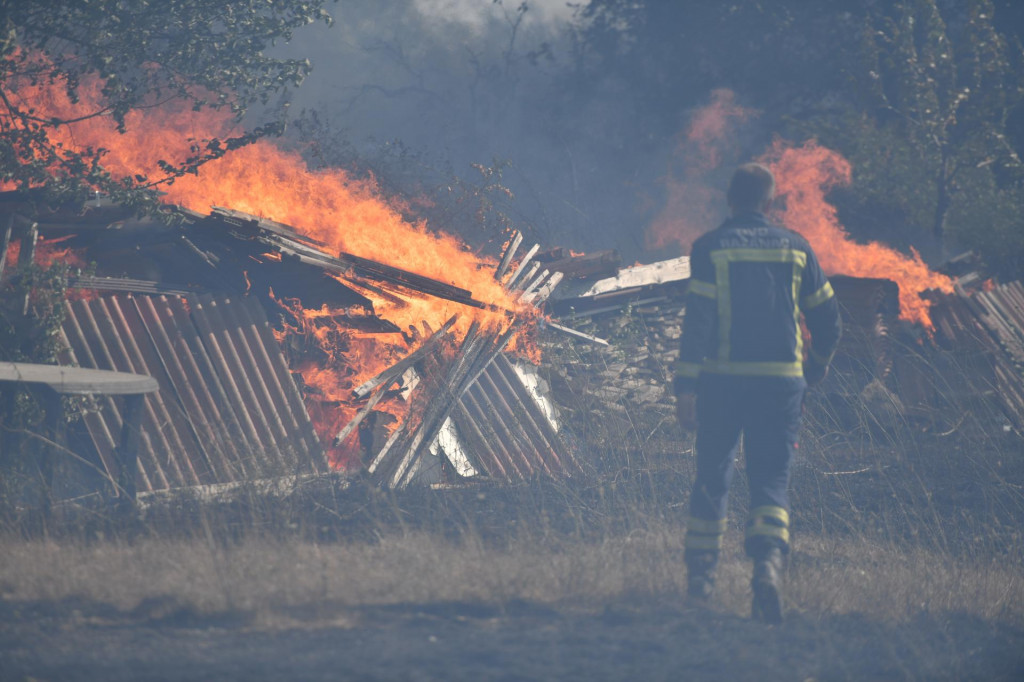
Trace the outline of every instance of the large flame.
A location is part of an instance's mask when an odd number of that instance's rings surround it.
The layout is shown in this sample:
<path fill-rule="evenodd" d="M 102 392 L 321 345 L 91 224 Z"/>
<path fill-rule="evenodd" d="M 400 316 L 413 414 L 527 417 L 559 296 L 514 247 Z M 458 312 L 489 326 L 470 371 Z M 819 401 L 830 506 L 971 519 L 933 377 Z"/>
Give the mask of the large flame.
<path fill-rule="evenodd" d="M 900 318 L 932 328 L 928 303 L 920 296 L 925 290 L 934 289 L 949 293 L 953 292 L 953 281 L 948 277 L 930 270 L 916 251 L 908 256 L 877 242 L 862 244 L 854 242 L 838 220 L 836 209 L 825 198 L 828 191 L 836 186 L 849 184 L 851 180 L 851 165 L 843 156 L 812 141 L 796 147 L 782 140 L 777 140 L 761 160 L 767 163 L 775 175 L 780 206 L 779 221 L 786 226 L 808 238 L 826 273 L 890 279 L 899 284 Z"/>
<path fill-rule="evenodd" d="M 901 318 L 932 328 L 928 302 L 920 297 L 928 288 L 952 293 L 954 284 L 950 278 L 930 270 L 917 252 L 905 255 L 881 243 L 858 244 L 851 239 L 838 219 L 836 209 L 825 200 L 828 190 L 851 181 L 850 163 L 839 154 L 812 141 L 798 147 L 777 139 L 760 160 L 770 166 L 776 177 L 779 197 L 777 221 L 802 234 L 810 241 L 827 273 L 890 279 L 899 285 Z M 724 184 L 729 179 L 720 177 L 720 171 L 737 163 L 742 126 L 757 113 L 739 105 L 732 90 L 720 89 L 712 92 L 710 102 L 694 111 L 684 131 L 678 138 L 670 167 L 664 178 L 666 197 L 665 207 L 652 222 L 647 232 L 648 244 L 656 248 L 675 243 L 688 250 L 695 239 L 718 223 L 725 208 Z"/>
<path fill-rule="evenodd" d="M 725 165 L 732 165 L 739 152 L 737 132 L 740 126 L 754 116 L 756 112 L 737 103 L 735 93 L 727 89 L 718 89 L 712 92 L 710 102 L 694 111 L 684 132 L 677 137 L 669 167 L 663 179 L 666 195 L 665 206 L 652 223 L 647 233 L 648 244 L 655 249 L 676 243 L 688 250 L 693 241 L 721 218 L 719 207 L 724 207 L 725 199 L 724 191 L 715 181 L 714 172 Z"/>
<path fill-rule="evenodd" d="M 359 292 L 373 300 L 375 312 L 404 329 L 440 328 L 454 313 L 460 315 L 454 333 L 463 333 L 474 320 L 494 331 L 510 322 L 506 310 L 529 315 L 494 279 L 495 260 L 476 256 L 456 237 L 430 231 L 425 223 L 405 220 L 396 204 L 385 199 L 373 181 L 355 178 L 341 169 L 311 171 L 297 152 L 285 150 L 269 141 L 260 140 L 201 166 L 196 175 L 187 175 L 161 187 L 168 201 L 206 214 L 212 206 L 222 206 L 283 222 L 326 244 L 326 251 L 351 253 L 470 290 L 476 300 L 492 305 L 488 310 L 407 292 L 399 306 L 393 297 L 381 297 L 366 289 Z M 132 111 L 126 116 L 126 133 L 118 133 L 110 116 L 91 117 L 57 129 L 50 137 L 70 149 L 104 148 L 103 165 L 114 177 L 160 177 L 160 161 L 176 163 L 192 155 L 210 140 L 231 137 L 233 121 L 227 114 L 214 111 L 195 112 L 183 104 L 171 104 Z M 302 362 L 298 369 L 316 397 L 309 408 L 322 438 L 329 444 L 340 427 L 354 414 L 356 406 L 347 403 L 351 390 L 411 350 L 400 334 L 360 335 L 335 322 L 346 310 L 304 310 L 299 302 L 282 302 L 299 321 L 286 331 L 300 334 L 322 347 L 318 355 L 328 360 Z M 71 103 L 60 86 L 25 83 L 16 90 L 20 101 L 31 106 L 37 116 L 73 119 L 100 109 L 99 83 L 84 83 L 79 103 Z M 353 438 L 347 445 L 328 454 L 335 463 L 351 462 L 354 453 Z"/>

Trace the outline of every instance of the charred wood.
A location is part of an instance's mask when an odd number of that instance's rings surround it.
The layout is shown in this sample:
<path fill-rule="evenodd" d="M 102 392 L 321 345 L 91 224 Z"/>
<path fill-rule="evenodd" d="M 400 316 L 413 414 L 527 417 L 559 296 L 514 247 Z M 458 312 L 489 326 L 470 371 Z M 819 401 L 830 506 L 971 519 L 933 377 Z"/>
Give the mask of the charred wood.
<path fill-rule="evenodd" d="M 546 263 L 544 267 L 553 272 L 562 272 L 566 277 L 578 279 L 591 278 L 616 275 L 622 264 L 621 255 L 615 250 L 607 250 L 584 255 L 566 257 Z"/>
<path fill-rule="evenodd" d="M 414 365 L 422 358 L 433 351 L 455 323 L 458 317 L 454 315 L 440 329 L 424 342 L 422 346 L 398 362 L 362 384 L 353 391 L 353 395 L 358 399 L 364 399 L 379 386 L 391 383 L 399 377 L 410 367 Z"/>

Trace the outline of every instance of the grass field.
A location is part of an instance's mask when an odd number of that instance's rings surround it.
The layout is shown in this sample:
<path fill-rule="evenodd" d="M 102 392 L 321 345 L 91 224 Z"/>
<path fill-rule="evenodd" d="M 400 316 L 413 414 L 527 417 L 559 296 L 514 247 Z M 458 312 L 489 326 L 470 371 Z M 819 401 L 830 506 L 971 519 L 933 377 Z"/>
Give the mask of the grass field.
<path fill-rule="evenodd" d="M 153 501 L 131 520 L 71 507 L 46 524 L 9 508 L 0 532 L 0 680 L 96 679 L 549 679 L 1024 680 L 1024 442 L 994 412 L 967 405 L 950 424 L 912 421 L 839 427 L 823 399 L 809 405 L 807 428 L 793 473 L 794 547 L 786 579 L 787 622 L 773 629 L 749 621 L 749 565 L 740 552 L 746 495 L 742 465 L 737 477 L 718 592 L 709 608 L 686 603 L 682 543 L 692 462 L 686 437 L 655 446 L 625 432 L 587 444 L 598 466 L 582 479 L 387 493 L 357 481 L 336 480 L 268 495 L 243 487 L 232 498 L 206 502 L 185 494 Z"/>

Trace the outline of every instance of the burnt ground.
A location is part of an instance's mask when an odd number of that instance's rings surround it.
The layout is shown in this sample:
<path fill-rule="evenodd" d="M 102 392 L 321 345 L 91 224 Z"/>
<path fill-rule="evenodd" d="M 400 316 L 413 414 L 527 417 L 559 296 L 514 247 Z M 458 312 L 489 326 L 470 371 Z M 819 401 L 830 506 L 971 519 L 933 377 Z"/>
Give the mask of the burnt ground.
<path fill-rule="evenodd" d="M 904 624 L 881 624 L 857 615 L 815 617 L 791 613 L 783 627 L 767 627 L 736 616 L 680 603 L 609 605 L 597 612 L 513 602 L 501 608 L 471 603 L 440 603 L 345 609 L 322 604 L 315 611 L 281 613 L 256 619 L 242 616 L 211 619 L 150 602 L 129 613 L 79 601 L 39 603 L 0 602 L 0 680 L 94 680 L 99 681 L 192 680 L 664 680 L 1024 680 L 1024 630 L 961 615 L 922 615 Z"/>

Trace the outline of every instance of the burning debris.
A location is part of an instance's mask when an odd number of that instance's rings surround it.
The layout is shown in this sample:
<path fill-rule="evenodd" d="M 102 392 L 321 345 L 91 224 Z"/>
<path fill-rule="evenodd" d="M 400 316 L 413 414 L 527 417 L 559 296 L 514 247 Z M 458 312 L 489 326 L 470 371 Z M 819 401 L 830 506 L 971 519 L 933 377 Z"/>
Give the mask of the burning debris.
<path fill-rule="evenodd" d="M 541 327 L 586 342 L 592 353 L 606 352 L 610 339 L 626 357 L 607 357 L 592 385 L 613 413 L 637 404 L 651 407 L 658 426 L 671 424 L 672 406 L 665 390 L 679 335 L 689 266 L 687 258 L 625 269 L 616 251 L 580 254 L 533 245 L 519 257 L 522 235 L 513 235 L 499 260 L 475 256 L 457 239 L 403 218 L 402 207 L 381 198 L 376 186 L 338 170 L 310 171 L 299 155 L 260 140 L 204 165 L 203 176 L 183 176 L 164 188 L 178 225 L 134 221 L 122 207 L 92 200 L 81 215 L 38 210 L 19 195 L 5 205 L 4 255 L 20 251 L 19 263 L 53 257 L 95 262 L 96 273 L 75 276 L 65 329 L 65 363 L 155 375 L 162 390 L 146 402 L 139 489 L 150 490 L 268 476 L 318 474 L 334 469 L 364 472 L 380 485 L 392 487 L 487 478 L 508 481 L 540 476 L 573 476 L 582 469 L 544 404 L 506 353 L 537 359 L 536 336 Z M 859 245 L 848 239 L 825 196 L 830 187 L 849 181 L 849 163 L 813 142 L 799 147 L 778 143 L 764 156 L 778 177 L 782 223 L 808 236 L 835 280 L 850 325 L 837 365 L 846 382 L 830 390 L 844 399 L 861 399 L 869 387 L 884 387 L 909 411 L 936 402 L 923 389 L 912 396 L 904 386 L 927 384 L 907 355 L 908 322 L 932 329 L 930 314 L 940 314 L 936 344 L 966 328 L 968 318 L 950 300 L 962 301 L 984 331 L 991 386 L 1013 403 L 1020 369 L 999 359 L 1014 351 L 1020 319 L 1008 307 L 1016 295 L 954 292 L 954 279 L 929 270 L 917 254 L 906 256 L 879 244 Z M 183 138 L 220 139 L 230 122 L 221 115 L 137 110 L 127 135 L 118 135 L 101 119 L 82 123 L 67 142 L 109 148 L 108 167 L 117 176 L 138 178 L 164 158 L 179 157 Z M 118 426 L 115 410 L 85 418 L 97 461 L 116 479 L 111 432 Z M 640 315 L 647 339 L 624 349 L 622 327 L 603 323 L 623 310 Z M 569 362 L 557 372 L 594 374 L 593 365 Z M 58 92 L 39 97 L 48 110 L 61 110 Z M 582 331 L 560 323 L 570 320 L 593 325 Z M 1006 410 L 1020 429 L 1020 410 L 1010 405 Z"/>
<path fill-rule="evenodd" d="M 563 385 L 585 377 L 602 411 L 613 415 L 641 404 L 655 423 L 633 427 L 666 432 L 666 447 L 673 447 L 671 398 L 664 391 L 680 334 L 689 269 L 686 257 L 620 269 L 614 252 L 581 255 L 530 248 L 515 262 L 523 239 L 515 234 L 488 278 L 503 285 L 510 308 L 476 298 L 472 291 L 395 266 L 344 253 L 329 255 L 324 244 L 282 223 L 219 207 L 205 215 L 176 207 L 182 222 L 174 226 L 124 220 L 114 207 L 99 205 L 76 217 L 52 215 L 23 218 L 23 204 L 7 203 L 10 253 L 95 260 L 101 275 L 75 275 L 62 333 L 66 348 L 63 364 L 152 375 L 162 389 L 144 400 L 136 487 L 143 492 L 287 476 L 321 475 L 335 469 L 364 473 L 380 486 L 393 487 L 478 480 L 510 481 L 579 475 L 584 468 L 561 434 L 551 406 L 506 352 L 529 329 L 543 328 L 586 342 L 592 353 L 617 355 L 555 365 Z M 1019 374 L 1024 355 L 1024 293 L 1019 284 L 929 294 L 935 336 L 923 337 L 901 318 L 899 285 L 889 279 L 833 276 L 833 283 L 848 329 L 825 391 L 834 402 L 866 401 L 881 390 L 907 420 L 941 408 L 941 398 L 919 359 L 928 352 L 954 352 L 974 364 L 978 395 L 997 396 L 1015 429 L 1024 427 L 1024 402 Z M 84 429 L 94 457 L 111 481 L 122 479 L 115 448 L 123 421 L 113 400 L 105 398 L 83 416 Z M 452 313 L 436 329 L 426 320 L 403 327 L 381 312 L 404 312 L 426 299 L 445 301 Z M 623 314 L 641 318 L 642 336 L 623 334 Z M 546 303 L 551 316 L 584 332 L 538 316 L 536 307 Z M 40 228 L 48 239 L 36 244 Z"/>
<path fill-rule="evenodd" d="M 536 395 L 527 388 L 505 351 L 537 318 L 536 305 L 542 304 L 564 275 L 546 270 L 524 277 L 531 249 L 506 281 L 513 310 L 473 298 L 471 291 L 383 263 L 345 253 L 328 255 L 323 244 L 281 223 L 218 207 L 207 216 L 179 207 L 180 225 L 125 221 L 103 224 L 90 207 L 78 220 L 48 220 L 40 252 L 51 250 L 55 237 L 69 254 L 95 261 L 103 276 L 75 275 L 62 334 L 66 348 L 61 363 L 153 375 L 162 389 L 144 401 L 137 488 L 142 492 L 286 476 L 318 475 L 333 469 L 364 471 L 380 485 L 392 487 L 480 478 L 506 480 L 575 475 L 581 470 Z M 120 476 L 113 434 L 120 428 L 118 407 L 108 399 L 83 419 L 95 459 L 113 482 Z M 402 311 L 428 298 L 448 301 L 458 311 L 434 332 L 426 320 L 405 330 L 377 313 L 380 300 L 388 311 Z M 502 261 L 508 271 L 521 237 L 510 244 Z M 25 209 L 21 203 L 7 203 L 9 217 Z M 458 334 L 460 319 L 473 316 L 464 334 Z M 26 232 L 26 244 L 36 245 L 35 232 Z M 39 219 L 18 221 L 39 228 Z M 375 371 L 389 357 L 395 362 Z"/>

